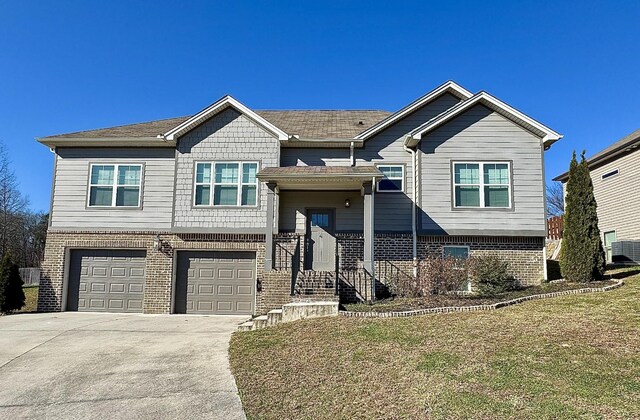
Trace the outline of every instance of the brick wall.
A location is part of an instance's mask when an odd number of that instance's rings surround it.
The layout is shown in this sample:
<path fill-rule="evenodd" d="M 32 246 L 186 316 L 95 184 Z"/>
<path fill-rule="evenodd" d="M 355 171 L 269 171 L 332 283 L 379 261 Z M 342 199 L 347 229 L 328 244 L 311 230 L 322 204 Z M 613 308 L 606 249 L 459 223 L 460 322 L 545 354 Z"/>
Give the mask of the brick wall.
<path fill-rule="evenodd" d="M 166 314 L 171 312 L 171 303 L 174 251 L 181 250 L 243 250 L 256 252 L 257 278 L 261 281 L 263 275 L 264 259 L 264 235 L 195 234 L 181 235 L 166 233 L 161 235 L 162 247 L 156 252 L 153 245 L 156 232 L 133 232 L 127 233 L 111 232 L 101 233 L 79 232 L 56 232 L 52 231 L 48 233 L 39 289 L 38 311 L 61 311 L 65 265 L 70 249 L 142 249 L 146 251 L 145 283 L 145 292 L 143 306 L 144 313 Z"/>

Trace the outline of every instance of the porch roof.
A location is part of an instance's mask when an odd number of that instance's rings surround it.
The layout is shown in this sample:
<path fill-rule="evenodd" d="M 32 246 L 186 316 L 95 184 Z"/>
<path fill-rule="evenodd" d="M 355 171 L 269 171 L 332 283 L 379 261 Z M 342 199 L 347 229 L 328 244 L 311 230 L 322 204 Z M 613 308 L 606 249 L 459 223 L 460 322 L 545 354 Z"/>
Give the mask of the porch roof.
<path fill-rule="evenodd" d="M 268 167 L 261 170 L 257 175 L 258 179 L 263 182 L 271 182 L 275 183 L 282 189 L 355 189 L 359 189 L 364 182 L 371 181 L 375 178 L 381 178 L 383 175 L 378 168 L 372 165 L 366 166 L 302 166 L 280 167 Z"/>

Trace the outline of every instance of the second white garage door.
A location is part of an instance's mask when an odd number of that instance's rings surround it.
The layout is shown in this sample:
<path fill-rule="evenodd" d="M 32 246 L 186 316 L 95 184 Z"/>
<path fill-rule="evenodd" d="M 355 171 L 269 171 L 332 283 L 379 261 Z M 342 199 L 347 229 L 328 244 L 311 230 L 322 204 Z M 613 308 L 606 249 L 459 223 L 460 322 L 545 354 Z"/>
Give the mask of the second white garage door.
<path fill-rule="evenodd" d="M 256 281 L 256 268 L 255 253 L 240 251 L 180 251 L 178 255 L 178 261 L 176 275 L 175 304 L 175 313 L 209 314 L 252 314 L 254 310 Z"/>

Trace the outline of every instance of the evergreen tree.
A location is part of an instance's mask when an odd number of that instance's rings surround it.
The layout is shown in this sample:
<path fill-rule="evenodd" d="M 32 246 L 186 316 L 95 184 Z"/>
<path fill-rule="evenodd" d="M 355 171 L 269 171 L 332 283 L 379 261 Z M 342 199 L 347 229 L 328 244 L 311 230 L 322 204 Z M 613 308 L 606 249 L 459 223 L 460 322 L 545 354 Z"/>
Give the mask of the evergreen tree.
<path fill-rule="evenodd" d="M 0 312 L 5 313 L 9 313 L 22 308 L 25 303 L 25 296 L 22 288 L 23 282 L 20 276 L 18 267 L 13 261 L 9 253 L 6 253 L 0 265 Z"/>
<path fill-rule="evenodd" d="M 564 228 L 560 264 L 563 277 L 570 281 L 586 282 L 603 277 L 605 266 L 605 257 L 598 225 L 597 206 L 593 192 L 593 186 L 588 167 L 583 151 L 581 158 L 581 163 L 577 163 L 575 150 L 570 165 L 568 181 L 566 185 L 566 206 L 564 218 Z"/>

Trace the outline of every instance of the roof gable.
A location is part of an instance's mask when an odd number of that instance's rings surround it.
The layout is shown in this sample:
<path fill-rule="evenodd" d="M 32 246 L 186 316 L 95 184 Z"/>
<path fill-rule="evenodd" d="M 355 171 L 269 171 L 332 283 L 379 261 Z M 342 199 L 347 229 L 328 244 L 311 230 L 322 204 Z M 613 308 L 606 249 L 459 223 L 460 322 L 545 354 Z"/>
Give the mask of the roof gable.
<path fill-rule="evenodd" d="M 549 128 L 491 95 L 485 92 L 480 92 L 468 99 L 459 103 L 448 110 L 428 121 L 408 134 L 405 143 L 407 146 L 414 147 L 419 143 L 423 136 L 471 108 L 476 105 L 481 104 L 498 113 L 541 138 L 544 143 L 545 147 L 549 147 L 556 141 L 563 137 L 562 135 Z"/>
<path fill-rule="evenodd" d="M 472 93 L 456 83 L 452 81 L 448 81 L 419 98 L 409 104 L 371 127 L 363 131 L 353 138 L 357 139 L 365 140 L 371 137 L 392 125 L 424 106 L 446 93 L 451 94 L 463 100 L 472 97 Z"/>
<path fill-rule="evenodd" d="M 222 98 L 185 121 L 184 121 L 160 136 L 169 141 L 174 141 L 181 136 L 185 134 L 220 112 L 230 107 L 234 108 L 275 136 L 281 141 L 285 141 L 289 139 L 289 135 L 259 115 L 230 96 L 227 95 Z"/>

